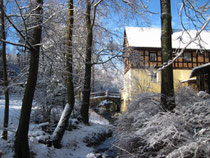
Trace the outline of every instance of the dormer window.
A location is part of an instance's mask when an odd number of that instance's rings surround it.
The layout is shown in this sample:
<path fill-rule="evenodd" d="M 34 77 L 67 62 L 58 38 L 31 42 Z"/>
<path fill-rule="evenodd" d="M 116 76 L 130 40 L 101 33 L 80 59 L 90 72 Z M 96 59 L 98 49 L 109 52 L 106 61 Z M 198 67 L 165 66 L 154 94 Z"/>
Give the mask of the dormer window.
<path fill-rule="evenodd" d="M 183 62 L 191 62 L 191 53 L 189 52 L 185 52 L 183 55 Z"/>
<path fill-rule="evenodd" d="M 157 52 L 149 52 L 149 60 L 152 61 L 157 61 Z"/>

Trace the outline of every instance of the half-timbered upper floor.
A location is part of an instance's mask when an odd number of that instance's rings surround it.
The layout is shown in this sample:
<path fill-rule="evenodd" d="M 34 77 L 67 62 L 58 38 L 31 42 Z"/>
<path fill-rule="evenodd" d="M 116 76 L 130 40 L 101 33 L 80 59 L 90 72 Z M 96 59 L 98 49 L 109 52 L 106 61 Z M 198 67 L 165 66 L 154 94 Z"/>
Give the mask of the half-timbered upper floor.
<path fill-rule="evenodd" d="M 125 31 L 124 42 L 124 53 L 125 73 L 131 68 L 142 68 L 151 67 L 158 68 L 162 66 L 161 57 L 161 30 L 157 28 L 146 28 L 130 27 L 126 27 Z M 210 62 L 210 32 L 205 31 L 200 34 L 199 38 L 194 41 L 186 48 L 185 47 L 189 42 L 196 34 L 196 31 L 192 31 L 192 30 L 187 33 L 180 30 L 174 30 L 174 33 L 172 35 L 173 59 L 177 54 L 179 52 L 183 49 L 185 49 L 183 54 L 177 58 L 173 64 L 173 69 L 191 69 L 197 66 Z"/>

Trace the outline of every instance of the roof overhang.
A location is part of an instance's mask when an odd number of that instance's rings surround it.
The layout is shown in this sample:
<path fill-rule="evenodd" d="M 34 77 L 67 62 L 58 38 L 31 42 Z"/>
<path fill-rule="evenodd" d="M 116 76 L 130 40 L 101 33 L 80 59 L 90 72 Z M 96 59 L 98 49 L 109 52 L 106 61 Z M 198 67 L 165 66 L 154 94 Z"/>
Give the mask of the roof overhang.
<path fill-rule="evenodd" d="M 190 76 L 190 78 L 197 76 L 200 76 L 198 75 L 203 74 L 210 73 L 210 63 L 207 63 L 196 67 L 192 69 Z"/>
<path fill-rule="evenodd" d="M 185 82 L 191 83 L 195 83 L 196 82 L 196 78 L 194 78 L 190 79 L 192 78 L 180 81 L 182 83 L 187 83 Z"/>

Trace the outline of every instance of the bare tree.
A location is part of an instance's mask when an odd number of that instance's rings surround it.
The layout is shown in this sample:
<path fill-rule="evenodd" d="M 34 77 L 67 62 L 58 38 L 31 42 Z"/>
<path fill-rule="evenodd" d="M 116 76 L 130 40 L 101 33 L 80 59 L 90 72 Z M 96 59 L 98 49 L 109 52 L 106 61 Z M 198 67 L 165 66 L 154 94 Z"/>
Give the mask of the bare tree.
<path fill-rule="evenodd" d="M 86 44 L 86 48 L 85 66 L 85 72 L 83 85 L 82 94 L 81 113 L 83 123 L 88 124 L 89 124 L 89 107 L 90 93 L 91 87 L 90 89 L 91 81 L 91 68 L 92 64 L 91 62 L 93 45 L 93 28 L 95 23 L 96 11 L 97 6 L 104 0 L 97 1 L 94 5 L 90 0 L 86 0 L 86 10 L 85 15 L 86 23 L 87 35 Z M 93 17 L 91 17 L 91 16 L 92 6 L 93 8 Z"/>
<path fill-rule="evenodd" d="M 39 62 L 40 45 L 41 41 L 42 30 L 43 12 L 43 0 L 36 0 L 34 6 L 33 12 L 34 16 L 34 22 L 35 26 L 33 26 L 33 28 L 32 39 L 30 44 L 31 46 L 29 50 L 30 54 L 30 65 L 28 77 L 27 82 L 25 89 L 22 105 L 20 118 L 18 128 L 16 134 L 14 146 L 15 150 L 15 157 L 18 158 L 29 158 L 30 156 L 28 141 L 28 134 L 32 104 L 33 99 L 34 95 L 37 78 Z"/>
<path fill-rule="evenodd" d="M 67 82 L 66 80 L 67 92 L 67 99 L 68 103 L 65 107 L 63 111 L 62 115 L 58 124 L 53 134 L 53 145 L 56 147 L 60 147 L 60 143 L 64 134 L 66 127 L 67 127 L 69 118 L 74 108 L 75 97 L 74 94 L 73 74 L 73 67 L 72 69 L 73 61 L 73 50 L 72 46 L 73 46 L 72 42 L 73 28 L 73 24 L 74 20 L 73 15 L 73 8 L 74 10 L 73 4 L 73 0 L 68 0 L 68 22 L 67 31 L 66 50 L 66 73 Z"/>
<path fill-rule="evenodd" d="M 3 71 L 4 87 L 5 103 L 4 120 L 4 130 L 2 134 L 3 139 L 7 140 L 7 130 L 9 118 L 9 95 L 8 82 L 7 71 L 7 67 L 6 50 L 6 43 L 4 42 L 0 42 L 2 43 L 1 46 L 0 50 L 2 58 L 3 66 Z M 4 1 L 2 0 L 0 0 L 0 11 L 1 9 L 0 16 L 1 25 L 0 32 L 0 38 L 4 40 L 6 40 L 5 25 L 4 8 Z"/>

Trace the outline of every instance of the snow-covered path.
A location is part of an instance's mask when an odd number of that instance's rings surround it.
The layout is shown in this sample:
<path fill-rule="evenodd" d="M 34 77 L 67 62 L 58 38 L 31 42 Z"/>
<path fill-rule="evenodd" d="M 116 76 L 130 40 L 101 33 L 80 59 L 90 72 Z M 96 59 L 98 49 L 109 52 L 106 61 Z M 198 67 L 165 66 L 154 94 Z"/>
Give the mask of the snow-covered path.
<path fill-rule="evenodd" d="M 19 117 L 21 108 L 22 101 L 19 99 L 15 97 L 13 99 L 11 96 L 10 102 L 9 109 L 10 107 L 9 114 L 9 128 L 12 128 L 13 129 L 17 127 Z M 5 103 L 4 98 L 1 97 L 0 100 L 0 126 L 1 130 L 3 126 L 4 114 L 4 105 Z"/>

